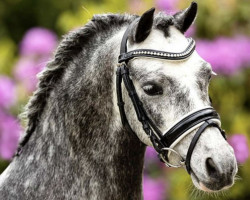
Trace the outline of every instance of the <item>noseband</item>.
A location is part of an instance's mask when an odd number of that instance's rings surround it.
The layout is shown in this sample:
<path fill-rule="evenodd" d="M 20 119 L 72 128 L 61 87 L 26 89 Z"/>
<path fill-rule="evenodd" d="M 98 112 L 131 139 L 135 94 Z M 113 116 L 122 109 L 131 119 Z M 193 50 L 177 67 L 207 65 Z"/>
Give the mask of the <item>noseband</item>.
<path fill-rule="evenodd" d="M 122 90 L 121 83 L 123 82 L 132 102 L 138 119 L 141 122 L 143 129 L 150 139 L 162 162 L 164 162 L 167 167 L 180 167 L 186 165 L 187 172 L 190 174 L 192 170 L 190 164 L 192 153 L 200 136 L 207 127 L 214 127 L 218 128 L 224 138 L 226 139 L 225 132 L 220 127 L 220 118 L 217 112 L 211 107 L 207 107 L 191 113 L 179 121 L 164 133 L 161 132 L 147 114 L 138 96 L 132 80 L 130 79 L 128 65 L 129 60 L 138 57 L 149 57 L 170 60 L 183 60 L 188 58 L 192 54 L 195 49 L 195 43 L 193 39 L 189 38 L 188 40 L 189 44 L 185 50 L 179 53 L 167 52 L 149 49 L 139 49 L 127 52 L 127 43 L 130 26 L 125 32 L 122 39 L 120 50 L 120 55 L 118 59 L 118 67 L 116 73 L 116 88 L 118 105 L 123 126 L 129 131 L 134 133 L 126 117 L 122 95 Z M 177 144 L 182 138 L 197 128 L 198 129 L 191 142 L 187 154 L 186 159 L 182 158 L 179 153 L 174 150 L 173 146 Z M 180 163 L 176 165 L 169 163 L 168 158 L 171 152 L 180 157 Z"/>

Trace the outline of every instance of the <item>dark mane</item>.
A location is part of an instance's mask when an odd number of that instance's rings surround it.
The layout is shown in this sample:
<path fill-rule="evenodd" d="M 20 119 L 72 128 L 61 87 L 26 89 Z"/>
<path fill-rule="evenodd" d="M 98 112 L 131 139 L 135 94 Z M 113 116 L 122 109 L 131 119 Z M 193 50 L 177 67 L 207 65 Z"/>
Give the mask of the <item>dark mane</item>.
<path fill-rule="evenodd" d="M 25 111 L 22 115 L 23 118 L 27 119 L 27 127 L 26 132 L 20 141 L 19 146 L 17 152 L 17 156 L 22 148 L 27 142 L 34 131 L 36 126 L 39 121 L 51 92 L 56 84 L 62 77 L 65 71 L 68 66 L 74 59 L 87 45 L 92 39 L 102 32 L 109 31 L 113 29 L 118 29 L 126 24 L 130 23 L 134 20 L 136 16 L 130 15 L 106 14 L 104 15 L 96 15 L 84 26 L 78 29 L 71 32 L 65 36 L 59 45 L 55 53 L 54 59 L 48 63 L 45 69 L 41 74 L 39 78 L 39 82 L 36 90 L 33 95 L 30 99 L 26 107 Z"/>

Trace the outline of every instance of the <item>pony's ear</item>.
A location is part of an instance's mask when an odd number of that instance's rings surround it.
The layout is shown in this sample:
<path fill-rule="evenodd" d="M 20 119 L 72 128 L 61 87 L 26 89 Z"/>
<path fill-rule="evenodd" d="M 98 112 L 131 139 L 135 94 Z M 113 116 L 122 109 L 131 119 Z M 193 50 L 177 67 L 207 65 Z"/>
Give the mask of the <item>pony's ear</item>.
<path fill-rule="evenodd" d="M 151 8 L 142 15 L 139 20 L 135 28 L 134 39 L 135 42 L 139 43 L 145 40 L 150 33 L 150 32 L 152 28 L 153 23 L 154 15 L 155 8 Z"/>
<path fill-rule="evenodd" d="M 186 9 L 175 14 L 174 16 L 176 23 L 176 27 L 183 33 L 185 33 L 191 25 L 195 19 L 197 12 L 197 7 L 198 7 L 196 2 L 192 2 L 190 6 Z"/>

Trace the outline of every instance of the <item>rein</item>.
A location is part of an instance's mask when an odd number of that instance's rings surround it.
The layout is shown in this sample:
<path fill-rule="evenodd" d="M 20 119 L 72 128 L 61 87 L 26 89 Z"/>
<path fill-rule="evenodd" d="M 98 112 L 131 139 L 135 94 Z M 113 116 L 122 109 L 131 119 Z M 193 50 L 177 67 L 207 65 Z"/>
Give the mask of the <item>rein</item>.
<path fill-rule="evenodd" d="M 132 102 L 138 119 L 141 123 L 143 129 L 150 139 L 154 148 L 157 152 L 160 159 L 168 167 L 180 167 L 185 165 L 188 173 L 191 174 L 192 169 L 190 163 L 192 153 L 201 135 L 207 127 L 214 127 L 218 128 L 224 138 L 226 139 L 225 132 L 220 127 L 220 118 L 217 112 L 211 107 L 207 107 L 191 113 L 180 120 L 164 133 L 161 132 L 147 114 L 138 96 L 132 80 L 129 75 L 128 62 L 132 59 L 138 57 L 149 57 L 170 60 L 184 60 L 191 56 L 195 48 L 195 42 L 192 38 L 188 38 L 189 44 L 185 50 L 179 53 L 167 52 L 149 49 L 139 49 L 127 52 L 127 42 L 130 29 L 129 25 L 123 36 L 120 48 L 120 55 L 118 59 L 118 67 L 116 73 L 116 81 L 117 103 L 119 108 L 122 124 L 129 132 L 134 133 L 127 119 L 124 107 L 124 104 L 122 96 L 122 80 Z M 186 159 L 182 158 L 180 154 L 172 148 L 185 136 L 194 130 L 196 127 L 198 129 L 191 142 L 187 154 Z M 171 164 L 168 159 L 170 153 L 176 154 L 180 159 L 179 163 L 175 164 Z"/>

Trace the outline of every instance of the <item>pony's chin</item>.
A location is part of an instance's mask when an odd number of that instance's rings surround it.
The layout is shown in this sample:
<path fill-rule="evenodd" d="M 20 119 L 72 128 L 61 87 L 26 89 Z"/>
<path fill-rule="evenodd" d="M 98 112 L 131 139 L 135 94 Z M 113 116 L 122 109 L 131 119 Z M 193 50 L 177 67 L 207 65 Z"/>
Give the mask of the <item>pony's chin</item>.
<path fill-rule="evenodd" d="M 210 193 L 219 192 L 223 190 L 226 190 L 232 186 L 233 184 L 226 186 L 218 190 L 216 189 L 212 189 L 208 188 L 205 184 L 200 181 L 196 175 L 192 172 L 191 174 L 191 178 L 193 183 L 196 188 L 205 192 Z"/>
<path fill-rule="evenodd" d="M 215 191 L 208 188 L 201 182 L 199 182 L 199 184 L 200 190 L 211 193 L 211 192 L 215 192 L 218 190 Z"/>

